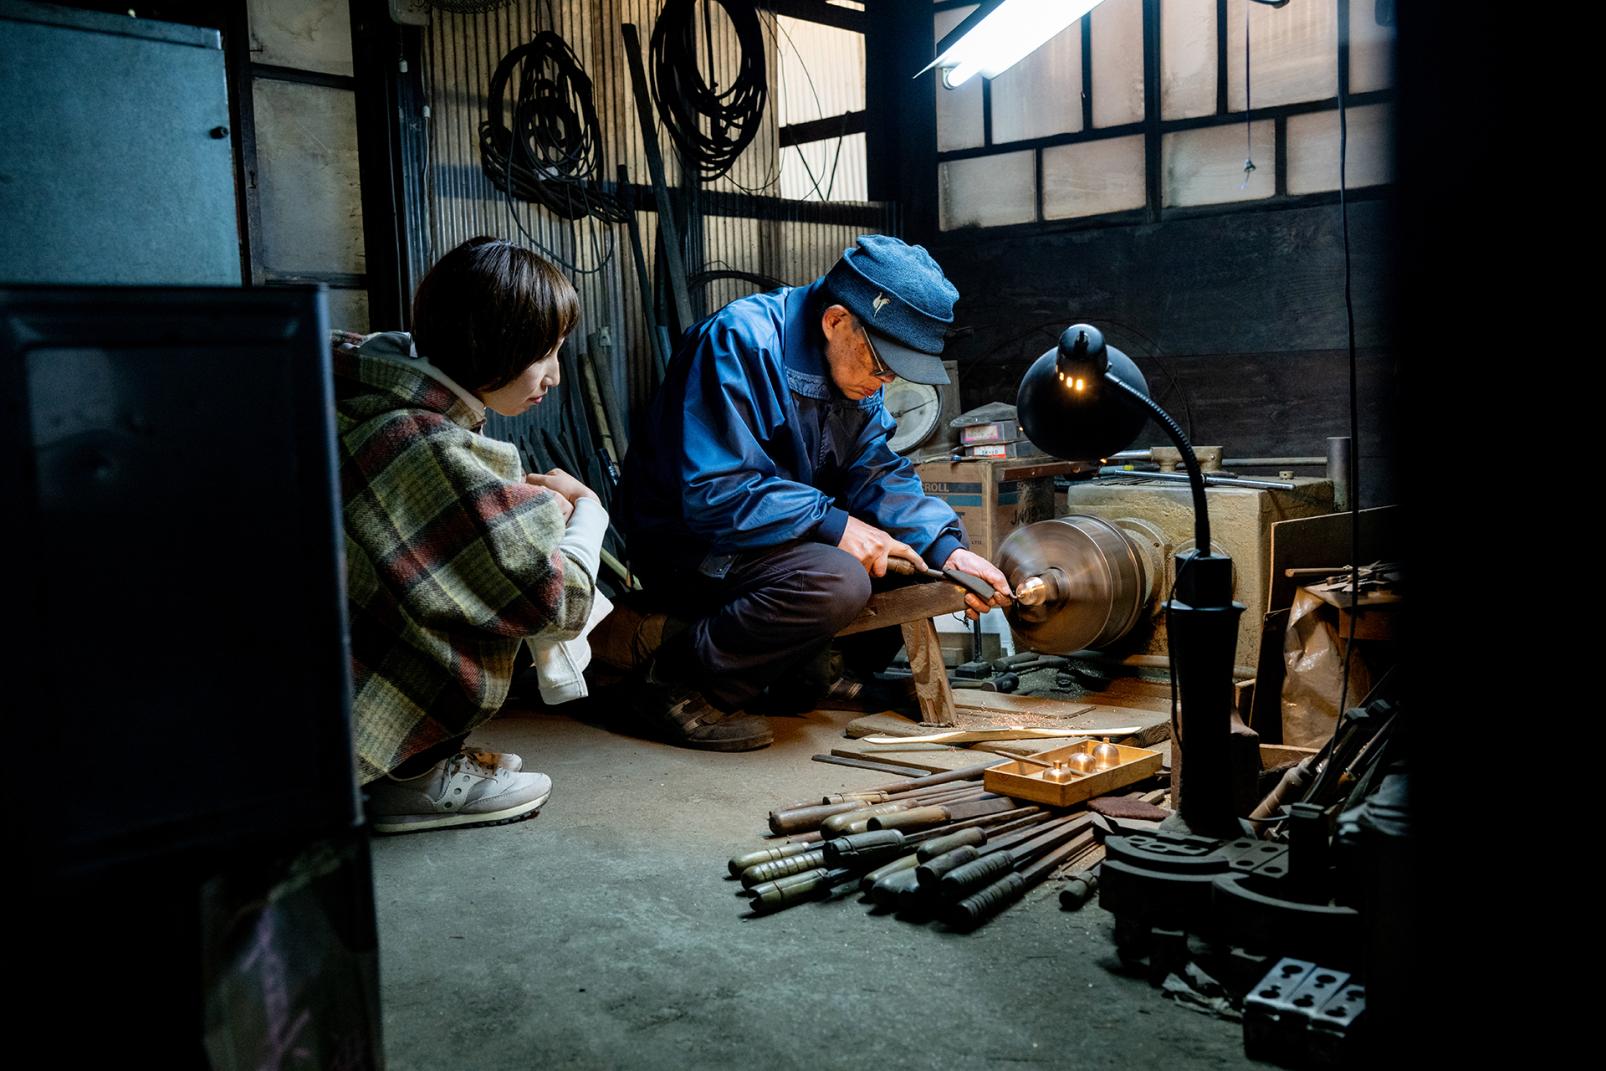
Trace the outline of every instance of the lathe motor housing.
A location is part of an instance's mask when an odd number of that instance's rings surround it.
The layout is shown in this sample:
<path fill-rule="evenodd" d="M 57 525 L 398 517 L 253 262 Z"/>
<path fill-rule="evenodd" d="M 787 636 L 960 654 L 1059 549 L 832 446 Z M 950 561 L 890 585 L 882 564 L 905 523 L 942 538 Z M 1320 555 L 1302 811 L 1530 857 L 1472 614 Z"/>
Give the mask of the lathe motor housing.
<path fill-rule="evenodd" d="M 1164 603 L 1174 584 L 1176 554 L 1194 547 L 1194 515 L 1188 485 L 1104 477 L 1071 485 L 1056 504 L 1057 519 L 1019 527 L 1003 544 L 996 559 L 1014 588 L 1038 572 L 1051 574 L 1045 600 L 1037 606 L 1018 605 L 1009 614 L 1017 646 L 1055 654 L 1090 647 L 1116 658 L 1135 655 L 1165 656 L 1168 651 Z M 1213 551 L 1227 554 L 1234 564 L 1234 600 L 1247 607 L 1239 622 L 1235 662 L 1242 667 L 1256 666 L 1270 587 L 1270 534 L 1274 522 L 1333 513 L 1333 485 L 1330 480 L 1293 477 L 1294 490 L 1207 486 Z"/>

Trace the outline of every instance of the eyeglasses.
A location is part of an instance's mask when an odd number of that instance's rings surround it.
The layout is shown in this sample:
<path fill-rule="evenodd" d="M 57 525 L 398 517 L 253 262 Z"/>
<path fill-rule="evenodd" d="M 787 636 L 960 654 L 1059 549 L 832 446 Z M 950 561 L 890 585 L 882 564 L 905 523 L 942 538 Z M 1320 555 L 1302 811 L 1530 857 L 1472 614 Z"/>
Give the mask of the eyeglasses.
<path fill-rule="evenodd" d="M 861 323 L 858 326 L 871 354 L 871 365 L 870 374 L 879 381 L 889 383 L 897 378 L 897 374 L 881 360 L 874 344 L 868 332 Z"/>

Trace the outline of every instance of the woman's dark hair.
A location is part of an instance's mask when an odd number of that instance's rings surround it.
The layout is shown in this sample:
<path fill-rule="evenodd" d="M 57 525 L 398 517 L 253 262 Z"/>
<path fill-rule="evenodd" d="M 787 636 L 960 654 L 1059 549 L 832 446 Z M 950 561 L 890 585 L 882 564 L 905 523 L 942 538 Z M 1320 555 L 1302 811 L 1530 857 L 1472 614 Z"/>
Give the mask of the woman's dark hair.
<path fill-rule="evenodd" d="M 499 239 L 478 236 L 463 243 L 437 261 L 420 283 L 413 302 L 413 335 L 418 352 L 466 388 L 476 391 L 496 390 L 517 378 L 532 364 L 544 357 L 572 331 L 580 316 L 579 298 L 571 282 L 546 260 L 527 249 Z"/>

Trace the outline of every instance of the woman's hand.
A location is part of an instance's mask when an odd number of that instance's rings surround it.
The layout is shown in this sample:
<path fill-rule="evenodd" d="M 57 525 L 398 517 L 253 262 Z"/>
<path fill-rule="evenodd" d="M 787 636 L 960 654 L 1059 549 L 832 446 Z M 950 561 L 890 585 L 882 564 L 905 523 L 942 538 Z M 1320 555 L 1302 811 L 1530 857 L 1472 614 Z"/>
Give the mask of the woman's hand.
<path fill-rule="evenodd" d="M 556 496 L 565 524 L 571 516 L 575 505 L 581 498 L 589 498 L 600 503 L 600 498 L 588 487 L 572 476 L 560 469 L 554 468 L 545 474 L 526 474 L 525 483 L 551 491 Z"/>

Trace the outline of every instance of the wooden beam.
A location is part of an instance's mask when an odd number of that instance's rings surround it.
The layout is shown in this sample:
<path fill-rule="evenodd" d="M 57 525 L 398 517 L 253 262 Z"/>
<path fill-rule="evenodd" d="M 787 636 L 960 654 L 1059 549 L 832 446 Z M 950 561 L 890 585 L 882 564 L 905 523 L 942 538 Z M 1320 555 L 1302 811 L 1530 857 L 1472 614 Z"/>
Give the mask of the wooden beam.
<path fill-rule="evenodd" d="M 784 148 L 863 132 L 867 130 L 866 111 L 861 110 L 784 126 L 779 129 L 779 147 Z"/>
<path fill-rule="evenodd" d="M 865 608 L 854 621 L 837 633 L 839 637 L 879 628 L 932 618 L 944 614 L 960 612 L 965 608 L 965 590 L 950 581 L 914 584 L 873 594 Z"/>

